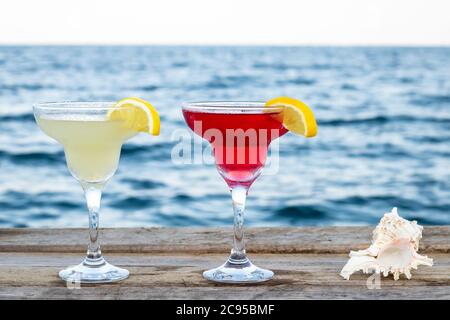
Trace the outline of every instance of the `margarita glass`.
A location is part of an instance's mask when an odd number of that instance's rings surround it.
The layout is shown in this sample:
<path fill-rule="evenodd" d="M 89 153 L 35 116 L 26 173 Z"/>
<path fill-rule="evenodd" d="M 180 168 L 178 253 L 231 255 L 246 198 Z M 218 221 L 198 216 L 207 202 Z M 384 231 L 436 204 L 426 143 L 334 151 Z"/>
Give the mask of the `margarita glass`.
<path fill-rule="evenodd" d="M 259 282 L 268 280 L 273 277 L 273 272 L 256 266 L 247 258 L 245 249 L 243 228 L 245 204 L 248 190 L 261 173 L 266 160 L 270 142 L 283 135 L 288 131 L 283 125 L 283 107 L 279 106 L 267 107 L 263 102 L 201 102 L 184 104 L 182 110 L 186 123 L 195 133 L 208 141 L 211 145 L 217 169 L 230 188 L 234 213 L 234 239 L 231 253 L 227 261 L 222 266 L 204 272 L 203 276 L 207 279 L 220 282 L 239 283 Z"/>
<path fill-rule="evenodd" d="M 138 132 L 124 125 L 124 120 L 117 119 L 111 120 L 109 116 L 116 109 L 113 102 L 65 102 L 61 103 L 47 103 L 34 105 L 33 109 L 36 121 L 43 132 L 63 145 L 68 168 L 73 177 L 78 180 L 84 190 L 89 216 L 89 232 L 90 240 L 87 251 L 87 256 L 81 264 L 66 269 L 59 272 L 59 276 L 65 281 L 85 283 L 100 283 L 117 281 L 127 278 L 129 274 L 127 270 L 113 266 L 103 258 L 98 240 L 99 214 L 102 191 L 107 181 L 113 176 L 117 169 L 122 145 L 126 140 L 135 136 Z M 119 109 L 122 114 L 128 110 Z"/>

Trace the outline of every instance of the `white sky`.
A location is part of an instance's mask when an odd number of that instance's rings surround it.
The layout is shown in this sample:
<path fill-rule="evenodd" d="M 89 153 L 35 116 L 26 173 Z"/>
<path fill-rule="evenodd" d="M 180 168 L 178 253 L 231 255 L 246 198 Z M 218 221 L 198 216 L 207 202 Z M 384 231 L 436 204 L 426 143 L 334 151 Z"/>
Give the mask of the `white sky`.
<path fill-rule="evenodd" d="M 242 44 L 306 44 L 315 45 L 328 44 L 343 45 L 350 44 L 363 45 L 367 44 L 402 45 L 424 44 L 433 45 L 450 45 L 450 0 L 258 0 L 42 0 L 0 0 L 0 43 L 5 44 L 25 43 L 62 44 Z"/>

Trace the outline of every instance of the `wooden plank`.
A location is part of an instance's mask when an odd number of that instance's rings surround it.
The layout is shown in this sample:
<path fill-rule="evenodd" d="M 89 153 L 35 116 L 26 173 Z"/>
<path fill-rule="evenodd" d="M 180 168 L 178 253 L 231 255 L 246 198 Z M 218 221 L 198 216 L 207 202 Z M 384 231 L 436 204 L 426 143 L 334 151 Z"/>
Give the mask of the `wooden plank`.
<path fill-rule="evenodd" d="M 183 253 L 189 252 L 193 254 L 226 252 L 230 248 L 232 233 L 231 228 L 120 228 L 118 229 L 103 229 L 99 238 L 105 252 L 130 253 L 162 253 L 166 252 Z M 350 249 L 354 250 L 366 248 L 370 244 L 373 227 L 337 227 L 291 228 L 250 228 L 246 232 L 247 251 L 253 253 L 348 253 Z M 85 252 L 88 234 L 87 229 L 0 229 L 0 252 Z M 420 252 L 431 252 L 450 253 L 450 226 L 436 226 L 434 227 L 425 227 Z"/>
<path fill-rule="evenodd" d="M 87 234 L 87 229 L 0 229 L 0 299 L 154 299 L 370 299 L 450 299 L 450 226 L 425 227 L 421 250 L 435 260 L 434 267 L 421 267 L 413 272 L 413 279 L 396 281 L 390 277 L 381 279 L 381 289 L 368 289 L 366 283 L 368 275 L 354 274 L 348 282 L 338 275 L 346 261 L 349 250 L 365 248 L 370 244 L 372 227 L 283 228 L 252 228 L 247 231 L 247 239 L 250 257 L 256 264 L 272 269 L 276 275 L 273 280 L 261 284 L 247 285 L 224 285 L 206 281 L 201 274 L 203 270 L 216 266 L 225 261 L 230 248 L 231 229 L 207 228 L 152 228 L 108 229 L 102 230 L 103 251 L 109 261 L 130 270 L 130 278 L 120 283 L 90 286 L 83 285 L 79 290 L 68 289 L 57 276 L 58 271 L 67 266 L 79 263 L 85 250 Z"/>
<path fill-rule="evenodd" d="M 450 296 L 448 292 L 448 287 L 427 287 L 423 288 L 417 287 L 392 288 L 388 291 L 383 289 L 377 290 L 368 290 L 364 287 L 326 287 L 305 285 L 277 287 L 237 287 L 178 287 L 172 290 L 167 290 L 167 287 L 158 287 L 148 288 L 111 285 L 107 287 L 102 286 L 85 288 L 78 290 L 72 290 L 62 287 L 50 289 L 46 288 L 25 286 L 26 287 L 0 288 L 0 299 L 81 299 L 90 300 L 94 299 L 111 300 L 121 299 L 125 300 L 130 299 L 134 300 L 151 299 L 192 299 L 196 300 L 207 299 L 221 300 L 234 299 L 242 300 L 259 299 L 283 300 L 312 299 L 381 299 L 415 300 L 419 299 L 442 300 L 448 300 Z"/>
<path fill-rule="evenodd" d="M 81 258 L 79 254 L 55 253 L 0 253 L 0 299 L 24 298 L 67 299 L 204 299 L 212 298 L 223 299 L 341 299 L 412 299 L 417 298 L 450 299 L 450 281 L 449 277 L 450 259 L 448 254 L 432 254 L 435 261 L 435 267 L 422 267 L 414 272 L 411 280 L 394 281 L 391 277 L 381 279 L 381 289 L 367 289 L 366 281 L 368 275 L 358 274 L 353 276 L 349 282 L 339 277 L 339 272 L 346 260 L 346 255 L 340 254 L 253 254 L 252 259 L 255 263 L 274 270 L 276 275 L 274 280 L 265 283 L 252 285 L 227 285 L 208 282 L 201 275 L 202 270 L 218 265 L 226 257 L 222 254 L 189 255 L 183 254 L 114 254 L 107 257 L 111 262 L 129 269 L 131 273 L 130 278 L 120 283 L 90 286 L 83 285 L 81 289 L 68 289 L 56 275 L 59 270 L 68 265 L 78 263 Z"/>

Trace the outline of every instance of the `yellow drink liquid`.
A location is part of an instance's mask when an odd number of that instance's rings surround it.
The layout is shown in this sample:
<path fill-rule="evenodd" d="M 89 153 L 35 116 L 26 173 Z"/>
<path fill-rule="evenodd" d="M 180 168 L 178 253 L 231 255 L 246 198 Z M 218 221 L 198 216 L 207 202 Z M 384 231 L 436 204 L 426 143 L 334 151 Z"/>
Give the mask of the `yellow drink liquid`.
<path fill-rule="evenodd" d="M 108 180 L 117 170 L 122 144 L 127 140 L 138 133 L 133 130 L 125 127 L 123 121 L 112 121 L 94 118 L 92 119 L 55 119 L 38 117 L 37 121 L 41 129 L 49 136 L 61 143 L 64 147 L 65 154 L 68 167 L 73 176 L 79 180 L 89 182 L 102 182 Z"/>

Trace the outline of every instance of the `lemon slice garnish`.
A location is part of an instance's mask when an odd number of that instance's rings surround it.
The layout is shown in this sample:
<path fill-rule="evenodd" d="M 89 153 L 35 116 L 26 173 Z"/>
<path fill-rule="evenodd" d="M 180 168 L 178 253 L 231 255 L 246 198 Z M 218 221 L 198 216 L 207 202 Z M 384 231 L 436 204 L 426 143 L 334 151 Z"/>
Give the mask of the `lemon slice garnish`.
<path fill-rule="evenodd" d="M 113 106 L 114 108 L 108 114 L 108 120 L 119 120 L 124 121 L 124 125 L 129 128 L 139 132 L 145 132 L 155 136 L 160 134 L 160 119 L 157 110 L 149 102 L 139 98 L 132 97 L 126 98 L 119 101 Z"/>
<path fill-rule="evenodd" d="M 266 102 L 266 107 L 275 106 L 284 106 L 283 115 L 283 124 L 288 130 L 300 135 L 307 137 L 314 137 L 317 133 L 318 129 L 316 121 L 314 115 L 312 111 L 306 104 L 299 100 L 288 97 L 282 96 L 270 100 Z"/>

